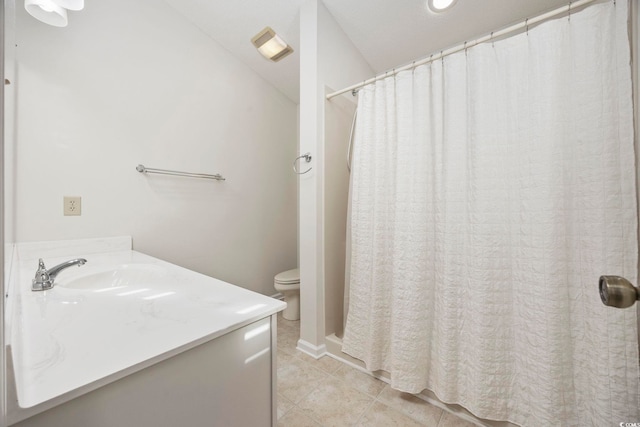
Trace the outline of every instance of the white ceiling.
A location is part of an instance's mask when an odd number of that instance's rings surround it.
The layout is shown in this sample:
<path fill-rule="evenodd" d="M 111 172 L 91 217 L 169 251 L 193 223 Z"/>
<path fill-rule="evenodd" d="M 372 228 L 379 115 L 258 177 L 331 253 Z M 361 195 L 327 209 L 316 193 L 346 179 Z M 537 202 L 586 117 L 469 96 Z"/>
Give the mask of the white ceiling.
<path fill-rule="evenodd" d="M 446 13 L 436 14 L 430 12 L 426 5 L 427 0 L 323 0 L 327 8 L 377 74 L 474 38 L 478 37 L 549 10 L 568 4 L 569 0 L 458 0 L 454 7 Z M 292 100 L 297 103 L 299 98 L 299 7 L 305 0 L 164 0 Z M 266 26 L 270 26 L 294 48 L 294 53 L 276 63 L 264 59 L 251 44 L 251 38 Z"/>

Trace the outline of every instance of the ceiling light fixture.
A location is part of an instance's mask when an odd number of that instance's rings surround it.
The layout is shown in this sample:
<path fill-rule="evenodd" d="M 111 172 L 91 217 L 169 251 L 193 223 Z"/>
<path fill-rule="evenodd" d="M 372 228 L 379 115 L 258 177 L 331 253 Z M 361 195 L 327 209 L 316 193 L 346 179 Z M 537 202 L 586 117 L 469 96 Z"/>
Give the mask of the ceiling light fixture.
<path fill-rule="evenodd" d="M 35 18 L 47 24 L 58 27 L 66 27 L 68 23 L 66 9 L 61 7 L 51 0 L 25 0 L 24 6 L 27 12 Z"/>
<path fill-rule="evenodd" d="M 269 27 L 267 27 L 251 39 L 253 44 L 264 57 L 272 61 L 276 62 L 293 52 L 293 49 L 280 37 L 276 34 L 274 30 Z"/>
<path fill-rule="evenodd" d="M 84 0 L 25 0 L 24 6 L 28 13 L 40 21 L 53 26 L 60 27 L 66 27 L 68 23 L 67 10 L 78 11 L 84 9 Z"/>
<path fill-rule="evenodd" d="M 64 8 L 68 10 L 77 11 L 82 10 L 84 7 L 84 0 L 53 0 L 57 5 Z"/>
<path fill-rule="evenodd" d="M 456 2 L 456 0 L 428 0 L 428 5 L 431 11 L 438 13 L 442 12 L 452 7 Z"/>

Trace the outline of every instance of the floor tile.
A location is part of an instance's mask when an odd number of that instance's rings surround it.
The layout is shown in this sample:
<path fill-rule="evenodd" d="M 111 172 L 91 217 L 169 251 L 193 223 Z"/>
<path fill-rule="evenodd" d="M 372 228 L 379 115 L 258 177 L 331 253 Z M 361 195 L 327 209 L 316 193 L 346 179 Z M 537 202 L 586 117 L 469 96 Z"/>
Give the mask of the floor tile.
<path fill-rule="evenodd" d="M 299 332 L 300 321 L 290 321 L 285 319 L 280 316 L 279 316 L 277 320 L 277 327 L 279 332 L 282 331 L 294 331 Z"/>
<path fill-rule="evenodd" d="M 281 395 L 295 403 L 299 402 L 303 398 L 317 387 L 328 374 L 318 370 L 302 360 L 295 358 L 290 363 L 284 364 L 278 364 L 277 373 L 277 390 Z"/>
<path fill-rule="evenodd" d="M 321 427 L 321 425 L 312 419 L 307 416 L 304 412 L 299 409 L 294 407 L 294 408 L 287 412 L 282 418 L 278 420 L 277 427 Z"/>
<path fill-rule="evenodd" d="M 292 362 L 294 358 L 295 359 L 298 358 L 298 355 L 287 352 L 279 348 L 277 350 L 277 360 L 278 366 L 284 366 Z"/>
<path fill-rule="evenodd" d="M 438 427 L 476 427 L 476 425 L 460 418 L 448 412 L 444 411 Z"/>
<path fill-rule="evenodd" d="M 394 390 L 387 384 L 359 370 L 327 356 L 316 359 L 296 349 L 299 333 L 299 321 L 286 321 L 279 314 L 278 321 L 278 347 L 277 356 L 278 426 L 289 427 L 323 427 L 342 426 L 383 427 L 411 427 L 415 426 L 432 427 L 475 427 L 475 425 L 454 415 L 440 409 L 413 395 Z"/>
<path fill-rule="evenodd" d="M 314 419 L 321 422 L 325 426 L 341 426 L 354 425 L 367 408 L 373 403 L 373 398 L 350 387 L 345 383 L 334 377 L 328 376 L 319 386 L 298 403 L 298 407 L 309 414 Z"/>
<path fill-rule="evenodd" d="M 278 350 L 281 350 L 293 355 L 297 355 L 297 341 L 299 340 L 299 336 L 296 332 L 290 331 L 283 332 L 278 332 L 277 343 Z"/>
<path fill-rule="evenodd" d="M 289 326 L 285 325 L 278 325 L 278 333 L 291 334 L 299 335 L 299 327 L 295 326 Z"/>
<path fill-rule="evenodd" d="M 277 416 L 279 420 L 287 411 L 294 407 L 294 403 L 288 399 L 281 395 L 283 394 L 278 393 L 277 396 Z"/>
<path fill-rule="evenodd" d="M 403 393 L 393 389 L 387 384 L 377 398 L 380 402 L 384 403 L 396 409 L 415 420 L 425 425 L 436 427 L 443 413 L 442 409 L 436 407 L 422 400 L 417 397 L 407 393 Z"/>
<path fill-rule="evenodd" d="M 357 369 L 343 363 L 342 366 L 333 374 L 349 384 L 356 389 L 376 398 L 379 393 L 383 390 L 386 384 L 382 381 L 375 378 Z"/>
<path fill-rule="evenodd" d="M 336 360 L 328 356 L 324 356 L 319 359 L 316 359 L 311 356 L 306 354 L 300 351 L 299 357 L 309 363 L 313 366 L 327 373 L 331 374 L 335 372 L 343 366 L 343 363 Z"/>
<path fill-rule="evenodd" d="M 363 427 L 424 427 L 424 425 L 404 414 L 380 402 L 376 401 L 369 407 L 355 425 Z"/>

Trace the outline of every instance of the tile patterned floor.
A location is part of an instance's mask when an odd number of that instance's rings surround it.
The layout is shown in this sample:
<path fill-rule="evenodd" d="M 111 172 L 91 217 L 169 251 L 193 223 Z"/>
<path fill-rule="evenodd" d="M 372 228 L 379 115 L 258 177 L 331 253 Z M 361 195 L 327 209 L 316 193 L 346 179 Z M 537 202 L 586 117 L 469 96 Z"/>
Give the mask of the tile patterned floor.
<path fill-rule="evenodd" d="M 385 383 L 327 356 L 317 360 L 297 350 L 296 345 L 299 335 L 299 321 L 286 321 L 279 314 L 278 321 L 278 426 L 285 427 L 374 426 L 387 427 L 474 427 L 474 425 L 409 394 L 399 392 L 392 389 Z"/>

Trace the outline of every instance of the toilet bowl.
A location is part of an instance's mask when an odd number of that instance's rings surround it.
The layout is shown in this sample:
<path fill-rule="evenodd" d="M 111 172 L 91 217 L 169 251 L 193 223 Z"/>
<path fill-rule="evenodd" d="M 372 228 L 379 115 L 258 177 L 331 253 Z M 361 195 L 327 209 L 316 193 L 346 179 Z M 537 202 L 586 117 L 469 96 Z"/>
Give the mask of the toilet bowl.
<path fill-rule="evenodd" d="M 283 317 L 287 320 L 300 320 L 300 276 L 299 269 L 293 269 L 277 274 L 274 278 L 274 286 L 277 291 L 283 294 L 287 306 L 283 311 Z"/>

